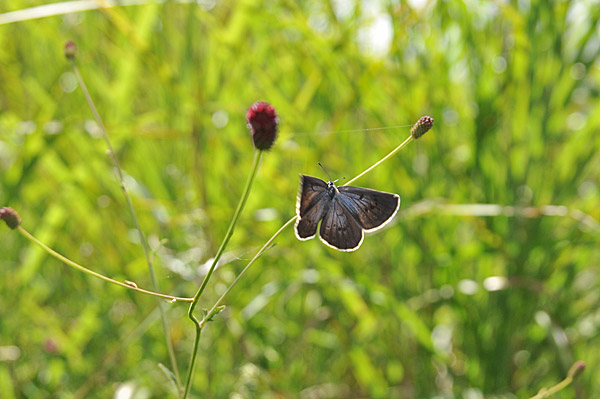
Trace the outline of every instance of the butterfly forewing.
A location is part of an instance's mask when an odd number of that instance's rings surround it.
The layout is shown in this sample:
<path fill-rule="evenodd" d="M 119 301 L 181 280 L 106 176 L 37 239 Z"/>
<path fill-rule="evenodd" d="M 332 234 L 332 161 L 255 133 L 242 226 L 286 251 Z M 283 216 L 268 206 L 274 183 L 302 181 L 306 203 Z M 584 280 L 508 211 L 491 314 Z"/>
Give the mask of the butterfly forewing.
<path fill-rule="evenodd" d="M 337 198 L 357 221 L 365 231 L 372 231 L 381 227 L 391 220 L 399 208 L 400 204 L 400 199 L 399 195 L 359 187 L 343 186 L 338 188 L 340 193 Z"/>
<path fill-rule="evenodd" d="M 296 223 L 296 233 L 298 237 L 303 240 L 309 239 L 315 236 L 318 224 L 329 206 L 329 201 L 327 193 L 327 184 L 322 180 L 311 176 L 301 175 L 301 186 L 297 201 L 297 212 L 298 220 Z"/>
<path fill-rule="evenodd" d="M 321 224 L 319 234 L 322 240 L 329 245 L 337 249 L 344 251 L 349 251 L 357 249 L 360 245 L 363 239 L 363 232 L 361 227 L 345 208 L 343 204 L 337 200 L 337 195 L 333 200 L 329 209 L 326 213 Z"/>

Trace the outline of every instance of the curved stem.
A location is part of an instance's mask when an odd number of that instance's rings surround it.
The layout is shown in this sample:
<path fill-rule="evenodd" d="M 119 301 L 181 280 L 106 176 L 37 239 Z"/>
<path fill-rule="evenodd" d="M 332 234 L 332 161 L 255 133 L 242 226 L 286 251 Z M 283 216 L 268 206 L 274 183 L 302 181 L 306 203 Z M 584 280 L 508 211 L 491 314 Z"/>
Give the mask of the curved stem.
<path fill-rule="evenodd" d="M 240 215 L 246 203 L 258 169 L 262 155 L 262 151 L 255 150 L 254 159 L 252 168 L 236 210 L 223 240 L 212 263 L 210 268 L 200 286 L 188 310 L 188 316 L 194 324 L 196 328 L 196 334 L 192 353 L 189 364 L 187 380 L 183 397 L 185 399 L 189 392 L 191 385 L 193 374 L 202 326 L 199 320 L 195 317 L 193 313 L 201 295 L 204 291 L 214 271 L 232 236 L 238 221 Z"/>
<path fill-rule="evenodd" d="M 47 246 L 32 235 L 26 230 L 22 226 L 18 226 L 18 231 L 26 238 L 39 246 L 49 254 L 64 263 L 78 270 L 90 275 L 101 279 L 110 283 L 118 285 L 122 287 L 130 289 L 149 295 L 170 300 L 171 301 L 192 302 L 194 298 L 189 298 L 172 296 L 139 288 L 133 284 L 129 284 L 113 279 L 91 270 L 69 259 Z"/>

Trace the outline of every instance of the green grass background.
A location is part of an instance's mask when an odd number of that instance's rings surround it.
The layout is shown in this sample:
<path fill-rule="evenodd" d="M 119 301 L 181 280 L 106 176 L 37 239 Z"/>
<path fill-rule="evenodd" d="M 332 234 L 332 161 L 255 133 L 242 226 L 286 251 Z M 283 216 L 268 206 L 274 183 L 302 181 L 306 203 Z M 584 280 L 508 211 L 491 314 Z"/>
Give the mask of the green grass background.
<path fill-rule="evenodd" d="M 409 128 L 335 133 L 331 131 L 409 125 L 425 114 L 436 118 L 433 130 L 355 184 L 401 194 L 401 212 L 392 226 L 366 239 L 358 252 L 342 253 L 328 249 L 317 240 L 298 242 L 290 228 L 277 239 L 277 245 L 261 258 L 226 299 L 227 308 L 203 332 L 193 388 L 196 398 L 526 398 L 562 379 L 573 361 L 581 359 L 588 365 L 583 375 L 556 398 L 600 398 L 599 225 L 559 216 L 533 217 L 453 215 L 441 211 L 419 212 L 424 203 L 478 203 L 523 206 L 563 205 L 600 219 L 600 101 L 600 38 L 598 26 L 600 7 L 592 1 L 428 1 L 422 7 L 403 2 L 226 0 L 188 4 L 172 1 L 67 14 L 0 25 L 0 203 L 19 210 L 25 228 L 54 249 L 100 273 L 151 288 L 147 267 L 104 143 L 62 50 L 67 39 L 77 42 L 79 66 L 115 145 L 143 227 L 155 252 L 161 291 L 192 297 L 228 226 L 252 161 L 252 148 L 243 115 L 256 99 L 273 103 L 281 119 L 279 140 L 263 160 L 255 185 L 226 255 L 227 264 L 217 270 L 199 307 L 208 308 L 257 250 L 294 213 L 299 173 L 325 177 L 316 162 L 323 162 L 334 177 L 353 177 L 386 154 L 408 136 Z M 172 386 L 157 364 L 169 362 L 155 300 L 92 278 L 63 265 L 8 228 L 0 227 L 0 398 L 110 398 L 127 383 L 139 398 L 174 398 Z M 167 306 L 170 327 L 180 369 L 185 374 L 195 332 L 182 303 Z M 388 50 L 375 55 L 361 40 L 378 16 L 391 24 L 393 36 Z M 0 15 L 43 4 L 37 0 L 0 1 Z M 486 289 L 493 276 L 507 277 L 509 286 L 497 291 Z"/>

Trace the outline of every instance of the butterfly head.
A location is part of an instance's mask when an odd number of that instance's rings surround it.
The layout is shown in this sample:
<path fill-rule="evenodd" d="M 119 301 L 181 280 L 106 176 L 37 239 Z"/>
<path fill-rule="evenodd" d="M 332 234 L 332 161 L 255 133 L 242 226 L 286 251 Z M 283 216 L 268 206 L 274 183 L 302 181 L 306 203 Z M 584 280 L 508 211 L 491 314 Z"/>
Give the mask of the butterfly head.
<path fill-rule="evenodd" d="M 327 184 L 327 192 L 331 199 L 333 199 L 338 192 L 339 192 L 336 186 L 335 187 L 335 182 L 331 181 L 328 181 Z"/>

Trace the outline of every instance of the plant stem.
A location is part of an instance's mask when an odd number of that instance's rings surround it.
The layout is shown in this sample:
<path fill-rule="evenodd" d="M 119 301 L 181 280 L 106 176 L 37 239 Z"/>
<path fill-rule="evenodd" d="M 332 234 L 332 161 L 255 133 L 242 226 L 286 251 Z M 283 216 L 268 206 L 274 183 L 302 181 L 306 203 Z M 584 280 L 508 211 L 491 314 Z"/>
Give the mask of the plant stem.
<path fill-rule="evenodd" d="M 18 226 L 18 231 L 26 238 L 42 248 L 45 251 L 52 256 L 66 264 L 78 270 L 90 275 L 101 279 L 110 283 L 118 285 L 122 287 L 130 289 L 149 295 L 170 300 L 174 302 L 178 301 L 183 302 L 192 302 L 194 298 L 177 297 L 146 290 L 133 285 L 118 281 L 91 270 L 69 259 L 47 246 L 32 235 L 26 230 L 22 226 Z"/>
<path fill-rule="evenodd" d="M 130 195 L 126 186 L 122 170 L 119 162 L 108 135 L 108 133 L 85 83 L 74 58 L 73 57 L 72 64 L 73 68 L 81 88 L 88 104 L 100 128 L 111 157 L 114 163 L 122 190 L 125 197 L 143 249 L 151 278 L 153 289 L 159 291 L 159 285 L 154 266 L 153 259 L 150 253 L 149 245 L 142 230 Z M 177 364 L 174 349 L 170 337 L 167 318 L 163 303 L 159 301 L 158 304 L 160 310 L 162 323 L 165 334 L 165 338 L 170 361 L 176 380 L 178 390 L 181 391 L 181 381 Z"/>
<path fill-rule="evenodd" d="M 208 313 L 209 314 L 213 313 L 217 307 L 220 305 L 224 298 L 239 281 L 241 278 L 255 261 L 266 251 L 277 237 L 289 226 L 297 219 L 296 215 L 282 225 L 278 231 L 267 241 L 234 280 L 216 302 Z M 385 156 L 374 164 L 355 177 L 348 181 L 345 185 L 350 184 L 374 169 L 382 163 L 396 154 L 413 140 L 412 134 L 407 139 Z M 205 324 L 207 320 L 204 320 L 198 324 L 201 329 Z"/>
<path fill-rule="evenodd" d="M 349 185 L 377 167 L 382 163 L 392 157 L 407 145 L 413 140 L 413 136 L 411 134 L 407 139 L 398 146 L 388 154 L 377 162 L 371 166 L 355 177 L 351 179 L 343 185 Z"/>
<path fill-rule="evenodd" d="M 262 155 L 262 151 L 255 150 L 254 159 L 252 168 L 236 210 L 223 240 L 211 265 L 188 310 L 188 316 L 192 321 L 196 328 L 196 334 L 192 353 L 189 364 L 187 380 L 183 397 L 185 399 L 189 392 L 193 375 L 199 343 L 200 336 L 202 327 L 199 320 L 194 316 L 193 312 L 213 273 L 232 236 L 238 221 L 240 215 L 246 203 L 258 169 Z"/>

